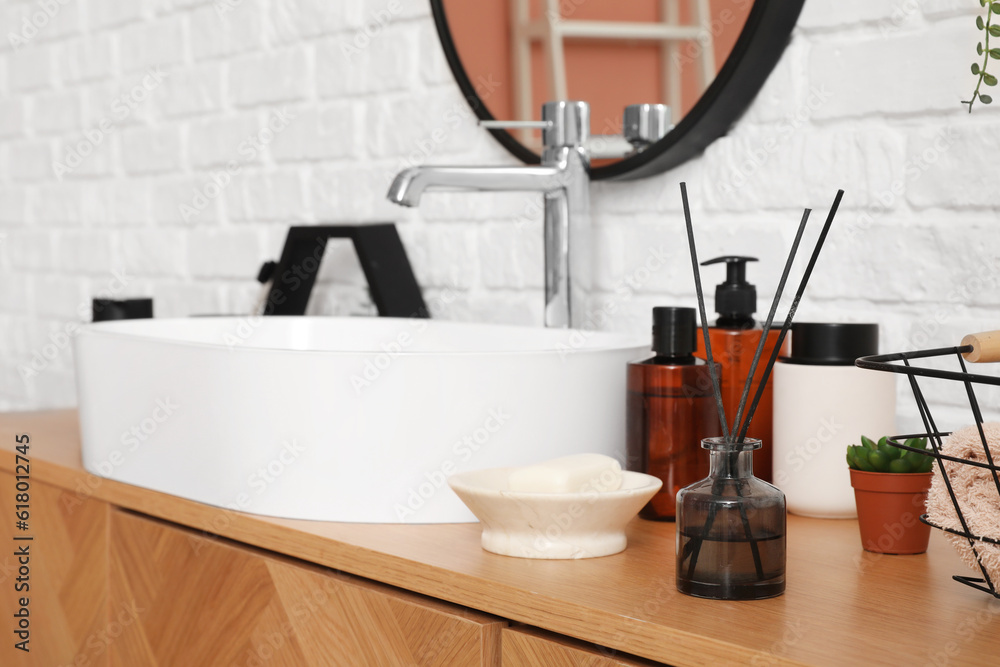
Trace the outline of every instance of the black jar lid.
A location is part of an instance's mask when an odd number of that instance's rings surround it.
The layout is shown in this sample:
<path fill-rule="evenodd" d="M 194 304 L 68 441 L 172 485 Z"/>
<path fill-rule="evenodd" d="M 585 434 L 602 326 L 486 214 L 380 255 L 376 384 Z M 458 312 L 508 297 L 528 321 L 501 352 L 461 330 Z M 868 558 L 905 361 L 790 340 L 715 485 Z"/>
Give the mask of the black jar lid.
<path fill-rule="evenodd" d="M 879 324 L 867 323 L 823 323 L 801 322 L 794 323 L 791 329 L 791 356 L 781 358 L 781 362 L 808 365 L 854 365 L 856 358 L 878 354 L 879 332 Z"/>
<path fill-rule="evenodd" d="M 92 303 L 92 314 L 93 322 L 128 319 L 153 318 L 153 298 L 116 299 L 102 298 L 93 298 Z"/>

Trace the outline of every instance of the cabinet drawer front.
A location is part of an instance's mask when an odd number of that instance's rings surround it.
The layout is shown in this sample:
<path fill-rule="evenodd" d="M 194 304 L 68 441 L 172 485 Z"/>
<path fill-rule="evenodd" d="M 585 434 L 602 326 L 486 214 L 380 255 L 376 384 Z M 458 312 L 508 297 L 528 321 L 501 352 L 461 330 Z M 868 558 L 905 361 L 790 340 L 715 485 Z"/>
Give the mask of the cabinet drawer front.
<path fill-rule="evenodd" d="M 4 613 L 3 639 L 0 649 L 0 666 L 32 665 L 103 667 L 107 665 L 109 644 L 113 630 L 106 615 L 107 568 L 106 551 L 109 505 L 89 498 L 89 490 L 81 487 L 80 492 L 68 491 L 30 479 L 18 489 L 16 475 L 0 471 L 0 523 L 3 539 L 3 550 L 0 554 L 0 609 Z M 14 643 L 22 640 L 13 635 L 22 597 L 27 600 L 28 652 L 16 649 Z M 15 511 L 27 511 L 27 530 L 17 529 Z M 18 493 L 27 493 L 28 509 L 18 508 Z M 27 549 L 28 554 L 16 555 L 17 549 Z M 30 535 L 32 540 L 13 540 Z"/>
<path fill-rule="evenodd" d="M 129 513 L 115 511 L 111 523 L 111 608 L 134 608 L 136 619 L 112 646 L 112 664 L 121 667 L 219 665 L 260 666 L 353 665 L 499 665 L 500 633 L 504 623 L 498 619 L 347 575 Z"/>
<path fill-rule="evenodd" d="M 502 653 L 503 667 L 646 667 L 656 664 L 637 658 L 620 656 L 610 651 L 601 651 L 592 646 L 571 640 L 533 628 L 505 628 L 502 634 Z"/>

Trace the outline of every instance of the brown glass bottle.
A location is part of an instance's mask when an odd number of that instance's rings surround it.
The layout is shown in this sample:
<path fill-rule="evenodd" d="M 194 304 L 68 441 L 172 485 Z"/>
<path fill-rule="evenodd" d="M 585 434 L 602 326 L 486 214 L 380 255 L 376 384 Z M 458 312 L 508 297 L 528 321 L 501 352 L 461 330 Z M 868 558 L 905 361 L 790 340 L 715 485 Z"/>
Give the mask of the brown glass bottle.
<path fill-rule="evenodd" d="M 760 327 L 750 324 L 751 328 L 733 328 L 718 326 L 708 328 L 714 360 L 721 366 L 720 375 L 724 411 L 731 427 L 735 418 L 755 351 L 763 332 Z M 753 461 L 753 476 L 768 482 L 772 481 L 773 439 L 772 435 L 773 417 L 772 381 L 768 381 L 746 436 L 760 441 L 764 444 L 755 454 Z M 772 328 L 769 332 L 760 360 L 757 367 L 744 410 L 746 414 L 759 386 L 765 367 L 779 336 L 779 330 Z M 694 355 L 701 359 L 705 358 L 703 335 L 699 329 L 698 336 L 698 347 Z M 787 340 L 784 346 L 786 356 L 788 344 Z"/>
<path fill-rule="evenodd" d="M 763 333 L 762 328 L 752 316 L 756 311 L 756 291 L 754 286 L 746 281 L 746 262 L 758 261 L 753 257 L 724 256 L 705 261 L 702 265 L 725 262 L 727 267 L 727 280 L 716 287 L 715 308 L 719 315 L 714 327 L 709 327 L 709 336 L 714 360 L 721 365 L 721 386 L 724 410 L 728 423 L 732 428 L 757 346 Z M 761 440 L 762 446 L 753 458 L 753 476 L 768 482 L 772 481 L 773 440 L 773 405 L 771 379 L 769 379 L 745 437 Z M 750 389 L 744 410 L 744 418 L 748 412 L 778 338 L 780 327 L 774 327 L 769 332 Z M 695 357 L 706 359 L 702 332 L 698 331 Z M 783 354 L 787 354 L 787 342 Z"/>
<path fill-rule="evenodd" d="M 661 479 L 663 487 L 639 514 L 645 519 L 673 520 L 675 516 L 675 501 L 678 490 L 708 476 L 709 461 L 698 444 L 703 438 L 717 436 L 721 432 L 708 364 L 693 355 L 697 330 L 694 308 L 654 308 L 653 347 L 656 357 L 628 364 L 627 395 L 627 469 L 653 475 Z"/>

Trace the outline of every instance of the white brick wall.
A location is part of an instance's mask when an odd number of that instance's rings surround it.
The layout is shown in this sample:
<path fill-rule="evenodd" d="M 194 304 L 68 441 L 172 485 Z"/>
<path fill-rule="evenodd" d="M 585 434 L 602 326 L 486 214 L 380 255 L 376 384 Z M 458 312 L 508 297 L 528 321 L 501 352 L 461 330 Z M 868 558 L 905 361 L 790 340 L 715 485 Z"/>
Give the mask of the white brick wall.
<path fill-rule="evenodd" d="M 475 124 L 448 71 L 424 0 L 58 0 L 56 14 L 35 26 L 37 0 L 0 1 L 0 20 L 11 44 L 0 58 L 0 409 L 44 407 L 73 403 L 72 361 L 68 350 L 33 378 L 18 371 L 119 274 L 128 284 L 116 297 L 152 295 L 159 316 L 242 311 L 254 299 L 259 262 L 278 256 L 286 225 L 396 220 L 424 290 L 442 318 L 541 324 L 542 247 L 538 197 L 527 194 L 430 194 L 418 210 L 399 209 L 383 200 L 387 185 L 398 169 L 426 162 L 512 164 L 514 160 Z M 676 184 L 688 181 L 703 256 L 746 251 L 765 260 L 750 270 L 765 309 L 803 206 L 820 222 L 838 186 L 848 193 L 799 318 L 881 322 L 884 350 L 952 343 L 968 330 L 998 327 L 1000 254 L 994 151 L 1000 148 L 998 109 L 980 106 L 970 117 L 958 103 L 972 91 L 976 4 L 954 0 L 853 0 L 836 3 L 808 0 L 793 41 L 765 88 L 743 120 L 702 157 L 662 176 L 631 183 L 594 185 L 594 322 L 605 328 L 645 332 L 653 304 L 694 304 Z M 346 245 L 334 243 L 323 267 L 312 314 L 372 314 L 356 260 Z M 639 270 L 654 255 L 668 261 L 647 276 Z M 69 172 L 57 175 L 52 163 L 81 158 Z M 721 277 L 713 272 L 704 278 L 709 288 Z"/>

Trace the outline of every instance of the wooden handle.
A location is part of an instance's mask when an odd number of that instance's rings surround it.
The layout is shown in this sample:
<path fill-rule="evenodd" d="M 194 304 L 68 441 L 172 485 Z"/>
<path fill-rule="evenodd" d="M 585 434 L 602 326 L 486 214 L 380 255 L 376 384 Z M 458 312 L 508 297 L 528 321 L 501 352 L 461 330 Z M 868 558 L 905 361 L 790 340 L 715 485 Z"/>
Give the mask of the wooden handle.
<path fill-rule="evenodd" d="M 990 331 L 967 335 L 961 341 L 962 346 L 970 345 L 974 348 L 969 352 L 963 353 L 963 356 L 967 361 L 984 363 L 1000 361 L 1000 330 Z"/>

